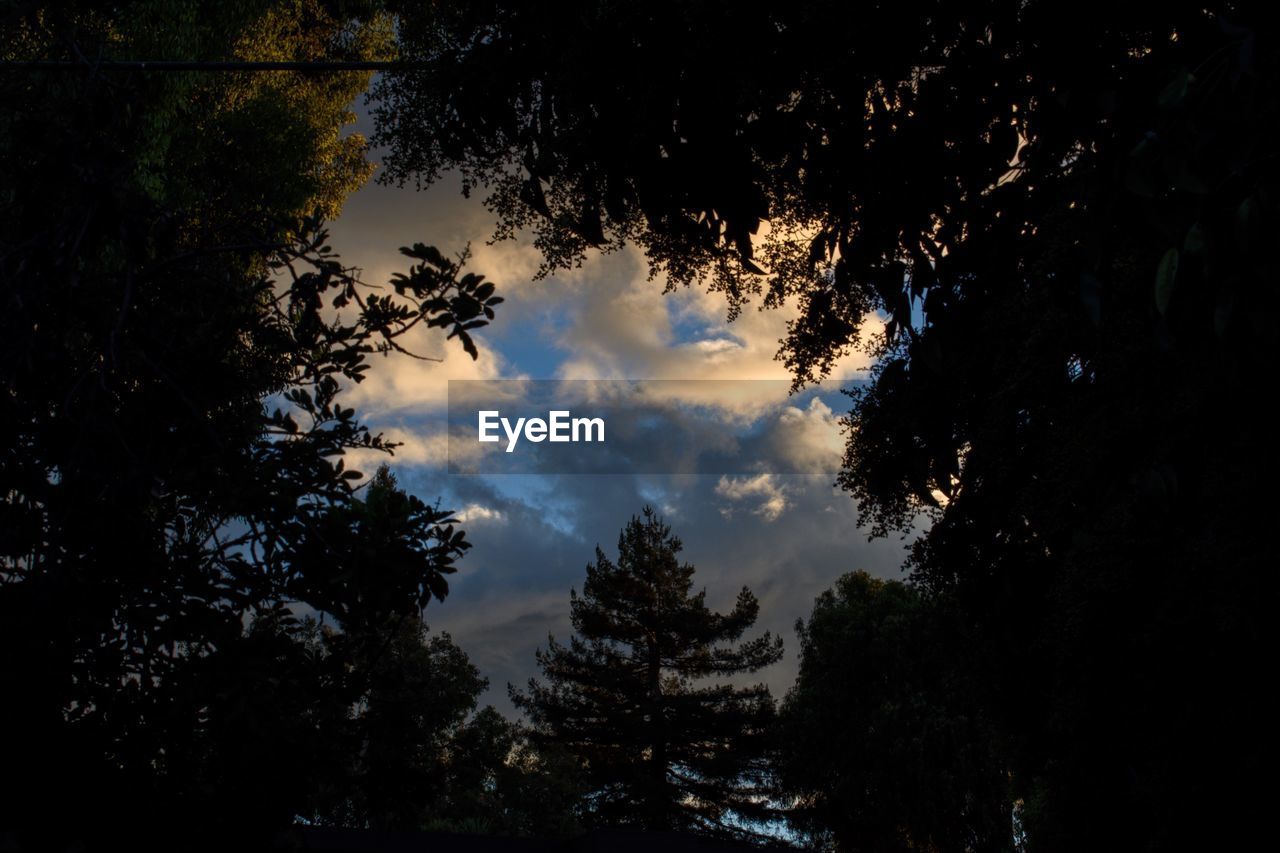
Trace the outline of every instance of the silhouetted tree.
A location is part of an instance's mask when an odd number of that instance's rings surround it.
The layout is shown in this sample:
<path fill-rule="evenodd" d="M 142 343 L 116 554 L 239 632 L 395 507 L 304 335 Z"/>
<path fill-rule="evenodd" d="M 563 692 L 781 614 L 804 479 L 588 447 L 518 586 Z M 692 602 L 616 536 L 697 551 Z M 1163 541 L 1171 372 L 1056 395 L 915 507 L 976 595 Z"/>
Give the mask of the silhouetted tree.
<path fill-rule="evenodd" d="M 447 634 L 429 635 L 419 613 L 433 595 L 443 597 L 447 589 L 439 572 L 423 572 L 434 560 L 423 556 L 414 534 L 436 512 L 402 490 L 386 464 L 381 465 L 358 500 L 330 508 L 290 556 L 332 597 L 313 603 L 328 621 L 313 639 L 338 678 L 327 687 L 343 701 L 348 717 L 332 734 L 347 741 L 346 773 L 337 773 L 328 786 L 337 801 L 322 805 L 315 818 L 344 825 L 385 829 L 411 829 L 423 826 L 444 790 L 444 757 L 449 741 L 475 709 L 477 698 L 488 684 Z M 458 535 L 449 529 L 439 539 L 447 548 Z"/>
<path fill-rule="evenodd" d="M 431 828 L 512 836 L 528 836 L 548 839 L 569 837 L 580 832 L 579 811 L 585 791 L 581 772 L 573 756 L 554 744 L 533 744 L 525 727 L 508 720 L 489 705 L 469 719 L 450 741 L 445 767 L 447 782 L 445 797 L 436 803 L 433 814 L 439 816 L 427 825 Z"/>
<path fill-rule="evenodd" d="M 525 744 L 522 730 L 489 706 L 477 711 L 477 700 L 489 684 L 447 633 L 430 635 L 417 608 L 446 593 L 440 573 L 423 574 L 423 556 L 413 545 L 420 516 L 434 511 L 400 489 L 387 464 L 379 467 L 358 501 L 331 508 L 306 544 L 292 558 L 316 567 L 309 573 L 325 578 L 333 599 L 323 603 L 324 625 L 313 619 L 293 630 L 318 657 L 325 678 L 311 702 L 330 713 L 318 732 L 329 739 L 329 766 L 320 768 L 307 818 L 314 823 L 360 828 L 407 830 L 431 828 L 514 835 L 569 833 L 578 792 L 554 761 L 547 761 Z"/>
<path fill-rule="evenodd" d="M 721 615 L 706 607 L 705 590 L 692 594 L 694 567 L 677 559 L 683 544 L 648 506 L 641 517 L 633 517 L 619 535 L 616 563 L 598 548 L 594 564 L 588 566 L 582 595 L 571 592 L 572 623 L 576 633 L 566 647 L 553 640 L 536 655 L 546 683 L 531 678 L 527 693 L 511 689 L 513 701 L 531 717 L 536 742 L 559 745 L 580 760 L 587 775 L 589 819 L 597 823 L 637 826 L 652 830 L 688 829 L 723 834 L 752 834 L 746 822 L 770 816 L 764 759 L 775 706 L 767 687 L 703 682 L 709 677 L 729 677 L 754 672 L 781 659 L 782 641 L 769 633 L 738 643 L 757 618 L 758 602 L 745 586 L 731 611 Z"/>
<path fill-rule="evenodd" d="M 331 653 L 345 656 L 345 685 L 352 695 L 350 726 L 350 773 L 340 791 L 341 800 L 320 817 L 326 821 L 347 826 L 405 830 L 421 828 L 437 815 L 438 804 L 445 802 L 448 788 L 445 760 L 453 739 L 476 709 L 477 699 L 488 683 L 446 633 L 430 636 L 418 615 L 394 615 L 379 628 L 364 627 L 359 635 L 342 634 L 330 637 Z"/>
<path fill-rule="evenodd" d="M 949 619 L 916 590 L 900 582 L 878 580 L 861 571 L 846 575 L 817 599 L 810 621 L 796 624 L 801 646 L 799 676 L 780 709 L 779 771 L 781 788 L 794 803 L 788 818 L 815 843 L 829 839 L 836 849 L 855 851 L 991 851 L 1011 849 L 1015 844 L 1007 770 L 1001 765 L 993 731 L 976 698 L 966 656 Z"/>
<path fill-rule="evenodd" d="M 345 468 L 344 451 L 395 447 L 360 424 L 342 392 L 361 380 L 373 354 L 395 352 L 415 325 L 438 327 L 475 354 L 467 330 L 492 318 L 493 286 L 426 245 L 405 249 L 410 267 L 383 292 L 371 289 L 329 249 L 319 221 L 370 173 L 361 139 L 342 135 L 351 99 L 368 83 L 368 74 L 155 75 L 120 72 L 94 60 L 163 56 L 367 56 L 386 43 L 386 18 L 319 2 L 176 3 L 145 0 L 106 8 L 88 3 L 24 4 L 4 10 L 0 30 L 5 59 L 60 59 L 83 64 L 55 71 L 5 69 L 0 75 L 0 301 L 0 664 L 7 701 L 0 703 L 0 831 L 31 830 L 40 847 L 176 827 L 188 838 L 285 823 L 300 812 L 318 779 L 343 767 L 320 732 L 342 709 L 325 701 L 328 664 L 297 640 L 295 612 L 302 606 L 342 614 L 376 590 L 384 610 L 409 614 L 446 589 L 443 579 L 467 545 L 445 511 L 400 497 L 407 508 L 379 516 L 393 527 L 378 547 L 394 561 L 395 587 L 331 574 L 335 559 L 363 569 L 326 536 L 362 523 L 354 506 L 360 473 Z"/>
<path fill-rule="evenodd" d="M 1271 425 L 1257 396 L 1272 385 L 1280 325 L 1270 244 L 1280 197 L 1280 51 L 1263 3 L 1173 2 L 1160 5 L 940 2 L 856 5 L 814 0 L 745 11 L 719 2 L 583 3 L 558 16 L 521 3 L 441 3 L 401 12 L 402 55 L 426 64 L 381 82 L 380 139 L 391 147 L 387 179 L 430 179 L 447 167 L 488 192 L 500 235 L 531 227 L 550 270 L 631 241 L 675 284 L 706 280 L 729 295 L 732 312 L 757 293 L 771 306 L 793 297 L 800 306 L 780 353 L 803 383 L 856 345 L 879 360 L 871 381 L 855 395 L 843 483 L 877 535 L 926 526 L 909 564 L 921 590 L 957 608 L 989 713 L 998 727 L 1029 844 L 1043 850 L 1240 846 L 1265 828 L 1264 778 L 1277 755 L 1263 680 L 1276 630 L 1267 609 L 1277 593 L 1270 537 L 1256 519 L 1276 470 Z"/>

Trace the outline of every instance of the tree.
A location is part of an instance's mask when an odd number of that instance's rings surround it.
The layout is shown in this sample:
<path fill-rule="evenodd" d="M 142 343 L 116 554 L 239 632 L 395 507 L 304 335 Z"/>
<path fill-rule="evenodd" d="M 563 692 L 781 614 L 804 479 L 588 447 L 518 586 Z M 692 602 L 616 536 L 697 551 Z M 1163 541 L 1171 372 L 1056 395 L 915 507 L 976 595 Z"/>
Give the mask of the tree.
<path fill-rule="evenodd" d="M 731 611 L 723 615 L 707 608 L 704 590 L 691 595 L 694 566 L 677 561 L 682 543 L 650 507 L 639 517 L 633 517 L 619 535 L 617 562 L 609 560 L 598 547 L 594 564 L 588 566 L 582 595 L 571 592 L 571 618 L 576 634 L 565 647 L 553 639 L 536 657 L 546 682 L 531 678 L 527 693 L 511 688 L 512 701 L 532 720 L 535 743 L 560 745 L 581 762 L 589 784 L 589 819 L 605 825 L 632 825 L 651 830 L 689 830 L 730 835 L 751 835 L 750 823 L 770 816 L 764 761 L 775 707 L 766 685 L 702 684 L 707 677 L 727 677 L 754 672 L 781 659 L 782 641 L 768 633 L 738 644 L 758 616 L 758 601 L 744 586 Z"/>
<path fill-rule="evenodd" d="M 477 710 L 478 699 L 489 684 L 447 633 L 431 634 L 423 622 L 421 607 L 443 588 L 425 585 L 421 554 L 412 547 L 419 515 L 433 511 L 401 489 L 386 463 L 378 468 L 359 500 L 330 508 L 316 534 L 324 550 L 295 553 L 294 560 L 315 561 L 333 596 L 329 602 L 312 601 L 321 616 L 256 624 L 254 634 L 274 640 L 302 674 L 288 680 L 294 714 L 279 721 L 269 732 L 307 746 L 292 765 L 266 776 L 273 785 L 287 784 L 303 793 L 298 813 L 311 824 L 401 831 L 431 829 L 506 835 L 564 835 L 571 832 L 578 793 L 573 773 L 561 757 L 535 751 L 520 728 L 489 707 Z M 251 750 L 272 754 L 258 739 L 237 730 Z M 227 781 L 228 787 L 262 796 L 256 785 Z"/>
<path fill-rule="evenodd" d="M 323 733 L 337 744 L 328 778 L 322 778 L 304 814 L 314 823 L 364 828 L 408 830 L 456 817 L 449 801 L 465 796 L 448 766 L 462 732 L 471 732 L 478 698 L 488 683 L 447 633 L 431 635 L 422 620 L 422 610 L 433 596 L 442 598 L 448 590 L 441 572 L 426 572 L 416 537 L 425 520 L 434 522 L 437 512 L 401 489 L 386 463 L 380 466 L 357 501 L 332 507 L 289 557 L 317 582 L 328 598 L 310 598 L 324 622 L 312 618 L 293 630 L 319 659 L 326 677 L 313 701 L 332 712 Z M 439 548 L 449 549 L 456 533 L 441 534 Z M 434 558 L 428 558 L 427 567 L 441 564 Z"/>
<path fill-rule="evenodd" d="M 413 829 L 425 824 L 446 787 L 444 760 L 449 743 L 473 712 L 487 682 L 447 633 L 430 635 L 421 614 L 432 597 L 443 599 L 448 589 L 441 571 L 431 571 L 450 548 L 468 546 L 450 527 L 429 543 L 437 551 L 424 553 L 419 535 L 424 525 L 437 522 L 441 513 L 401 489 L 385 462 L 370 480 L 359 500 L 329 507 L 289 554 L 289 560 L 314 582 L 321 595 L 307 599 L 325 621 L 304 627 L 303 638 L 319 654 L 329 675 L 318 701 L 336 701 L 342 705 L 327 734 L 342 745 L 330 779 L 324 779 L 309 814 L 317 822 L 382 829 Z"/>
<path fill-rule="evenodd" d="M 571 837 L 581 833 L 580 805 L 585 793 L 581 773 L 572 755 L 553 744 L 534 745 L 525 726 L 507 719 L 489 705 L 471 717 L 452 739 L 445 762 L 446 794 L 433 808 L 437 817 L 427 827 L 451 831 L 550 839 Z"/>
<path fill-rule="evenodd" d="M 854 395 L 842 483 L 877 536 L 924 527 L 907 566 L 923 591 L 961 613 L 983 702 L 998 728 L 1030 846 L 1043 850 L 1241 846 L 1265 829 L 1264 779 L 1277 751 L 1262 679 L 1276 634 L 1266 607 L 1277 593 L 1270 538 L 1255 519 L 1276 474 L 1271 425 L 1257 397 L 1271 383 L 1280 328 L 1268 241 L 1278 219 L 1280 50 L 1262 4 L 1174 2 L 1151 7 L 1037 2 L 841 4 L 816 0 L 745 13 L 717 2 L 639 4 L 584 2 L 554 18 L 519 3 L 437 4 L 427 13 L 402 8 L 401 54 L 426 64 L 382 81 L 380 141 L 392 147 L 387 180 L 429 179 L 449 167 L 486 190 L 501 235 L 531 227 L 550 270 L 631 241 L 672 284 L 708 280 L 740 308 L 749 297 L 800 305 L 780 353 L 803 384 L 855 346 L 878 358 L 872 381 Z"/>
<path fill-rule="evenodd" d="M 351 97 L 367 83 L 367 75 L 153 76 L 98 67 L 91 57 L 192 55 L 220 58 L 269 49 L 309 56 L 372 50 L 376 20 L 353 17 L 355 5 L 302 2 L 177 4 L 157 0 L 103 8 L 95 4 L 22 4 L 0 21 L 5 58 L 79 60 L 75 70 L 13 70 L 0 73 L 0 158 L 7 164 L 0 181 L 0 342 L 0 665 L 8 699 L 0 710 L 5 767 L 0 780 L 0 826 L 39 848 L 144 830 L 213 837 L 283 825 L 299 813 L 322 778 L 344 766 L 318 734 L 338 711 L 324 699 L 328 664 L 297 640 L 295 612 L 304 607 L 343 613 L 375 585 L 332 574 L 338 525 L 360 527 L 356 472 L 345 467 L 345 450 L 394 448 L 342 404 L 344 391 L 361 380 L 373 355 L 398 352 L 403 333 L 419 324 L 438 328 L 475 353 L 467 331 L 493 318 L 493 285 L 424 244 L 404 249 L 409 267 L 383 292 L 372 289 L 328 247 L 320 219 L 368 173 L 360 140 L 341 136 Z M 399 496 L 383 551 L 396 557 L 396 588 L 378 588 L 383 611 L 412 614 L 447 590 L 443 580 L 468 545 L 447 511 Z M 254 46 L 256 26 L 282 38 Z M 193 15 L 185 26 L 164 25 L 177 12 Z"/>
<path fill-rule="evenodd" d="M 793 826 L 816 843 L 828 838 L 836 849 L 863 851 L 961 851 L 1010 849 L 1014 844 L 1007 770 L 1001 765 L 994 727 L 982 715 L 960 635 L 946 614 L 911 586 L 857 572 L 846 575 L 817 599 L 810 620 L 796 623 L 801 646 L 799 675 L 781 707 L 778 770 L 785 798 L 795 803 L 788 816 Z"/>
<path fill-rule="evenodd" d="M 451 815 L 443 809 L 452 785 L 445 762 L 455 739 L 464 730 L 487 683 L 447 633 L 431 635 L 418 615 L 390 615 L 380 627 L 364 626 L 358 633 L 332 632 L 324 636 L 324 652 L 342 667 L 341 676 L 328 687 L 344 699 L 348 717 L 330 733 L 345 740 L 344 761 L 326 780 L 312 817 L 315 822 L 362 828 L 406 830 L 424 827 L 433 819 Z"/>

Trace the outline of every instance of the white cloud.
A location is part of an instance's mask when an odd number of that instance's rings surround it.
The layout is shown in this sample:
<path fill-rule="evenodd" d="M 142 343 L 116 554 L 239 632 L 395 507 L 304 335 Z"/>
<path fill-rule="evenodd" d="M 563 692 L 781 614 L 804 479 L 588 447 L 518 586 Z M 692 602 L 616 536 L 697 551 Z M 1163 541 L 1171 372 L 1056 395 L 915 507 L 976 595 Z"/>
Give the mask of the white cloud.
<path fill-rule="evenodd" d="M 469 503 L 460 510 L 453 514 L 458 522 L 466 524 L 474 524 L 478 522 L 489 522 L 500 523 L 505 521 L 505 514 L 500 510 L 484 506 L 478 503 Z"/>
<path fill-rule="evenodd" d="M 445 359 L 438 364 L 397 356 L 375 360 L 366 380 L 351 390 L 347 401 L 377 425 L 415 410 L 440 410 L 446 405 L 449 379 L 521 378 L 524 374 L 499 351 L 505 338 L 543 348 L 536 378 L 589 379 L 770 380 L 771 384 L 733 389 L 730 383 L 689 383 L 667 387 L 672 401 L 713 407 L 731 418 L 752 420 L 787 402 L 791 375 L 776 355 L 788 323 L 800 315 L 794 300 L 769 311 L 747 305 L 735 321 L 728 322 L 726 296 L 696 286 L 665 292 L 665 278 L 650 279 L 647 260 L 637 248 L 590 254 L 581 266 L 538 281 L 533 280 L 542 259 L 526 239 L 489 243 L 494 220 L 477 199 L 463 199 L 448 178 L 425 194 L 379 186 L 368 186 L 350 201 L 342 219 L 334 224 L 334 244 L 347 261 L 363 268 L 365 281 L 381 285 L 407 264 L 397 247 L 417 241 L 433 243 L 450 253 L 469 243 L 473 251 L 468 267 L 495 282 L 506 303 L 500 307 L 490 335 L 484 329 L 475 335 L 481 358 L 473 362 L 455 341 L 446 342 L 438 330 L 415 329 L 404 344 L 415 353 Z M 865 353 L 852 353 L 837 361 L 830 378 L 844 382 L 862 376 L 870 365 Z M 879 322 L 868 317 L 868 332 Z"/>
<path fill-rule="evenodd" d="M 715 494 L 730 501 L 731 505 L 722 505 L 719 512 L 727 519 L 731 519 L 736 509 L 733 503 L 749 503 L 753 505 L 749 512 L 769 522 L 777 520 L 789 507 L 789 488 L 774 475 L 769 473 L 764 473 L 753 476 L 745 477 L 721 477 L 715 488 Z"/>
<path fill-rule="evenodd" d="M 791 462 L 797 472 L 824 474 L 838 470 L 843 456 L 845 442 L 839 418 L 821 398 L 813 397 L 806 408 L 791 406 L 783 408 L 777 419 L 775 438 L 776 452 Z"/>
<path fill-rule="evenodd" d="M 347 403 L 366 415 L 381 417 L 410 410 L 443 410 L 447 404 L 448 380 L 496 379 L 514 373 L 497 352 L 487 345 L 481 335 L 475 335 L 480 357 L 473 361 L 456 341 L 446 341 L 439 330 L 428 330 L 420 325 L 398 342 L 414 354 L 443 359 L 439 362 L 418 360 L 398 353 L 389 354 L 386 358 L 373 357 L 364 381 L 351 387 L 346 394 Z"/>
<path fill-rule="evenodd" d="M 728 322 L 725 295 L 692 287 L 664 293 L 662 280 L 649 280 L 646 262 L 638 250 L 630 249 L 587 264 L 574 278 L 585 283 L 566 295 L 566 325 L 553 343 L 565 353 L 557 374 L 564 379 L 772 380 L 768 385 L 732 390 L 729 383 L 691 383 L 670 386 L 674 402 L 716 406 L 728 416 L 753 419 L 788 399 L 792 374 L 776 356 L 789 322 L 800 315 L 794 299 L 778 309 L 761 310 L 748 305 L 734 322 Z M 849 353 L 834 365 L 831 380 L 846 381 L 863 376 L 871 363 L 864 353 Z M 697 328 L 696 337 L 677 334 L 679 328 Z M 873 332 L 878 321 L 868 317 L 868 331 Z"/>

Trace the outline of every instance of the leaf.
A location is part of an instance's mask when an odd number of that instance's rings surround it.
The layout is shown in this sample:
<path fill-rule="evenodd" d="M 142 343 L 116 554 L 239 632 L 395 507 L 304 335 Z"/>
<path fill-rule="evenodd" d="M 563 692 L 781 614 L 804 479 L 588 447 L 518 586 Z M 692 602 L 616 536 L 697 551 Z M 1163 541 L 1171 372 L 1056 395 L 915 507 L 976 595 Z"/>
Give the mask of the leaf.
<path fill-rule="evenodd" d="M 1157 308 L 1162 315 L 1166 314 L 1170 303 L 1178 270 L 1179 258 L 1179 251 L 1175 248 L 1170 248 L 1163 256 L 1157 269 L 1155 284 L 1155 299 Z"/>
<path fill-rule="evenodd" d="M 478 350 L 473 341 L 466 331 L 458 330 L 458 335 L 466 352 L 470 355 L 473 360 L 478 360 Z"/>
<path fill-rule="evenodd" d="M 410 247 L 401 247 L 400 251 L 403 255 L 426 262 L 440 268 L 446 267 L 448 263 L 442 254 L 434 247 L 419 242 Z"/>
<path fill-rule="evenodd" d="M 482 305 L 470 296 L 466 295 L 462 295 L 454 299 L 450 308 L 459 321 L 467 320 L 477 316 L 481 313 Z"/>
<path fill-rule="evenodd" d="M 1248 251 L 1255 240 L 1258 228 L 1258 206 L 1254 196 L 1250 195 L 1243 200 L 1236 211 L 1236 233 L 1238 246 L 1243 251 Z"/>
<path fill-rule="evenodd" d="M 1161 106 L 1167 108 L 1175 106 L 1183 100 L 1190 84 L 1195 78 L 1185 69 L 1180 69 L 1176 76 L 1164 89 L 1159 96 L 1158 101 Z"/>
<path fill-rule="evenodd" d="M 438 600 L 443 601 L 448 594 L 449 590 L 449 586 L 446 580 L 439 573 L 433 572 L 426 579 L 426 584 L 431 594 Z"/>
<path fill-rule="evenodd" d="M 1205 246 L 1204 233 L 1198 221 L 1190 227 L 1185 237 L 1183 249 L 1188 253 L 1197 253 L 1203 250 Z"/>

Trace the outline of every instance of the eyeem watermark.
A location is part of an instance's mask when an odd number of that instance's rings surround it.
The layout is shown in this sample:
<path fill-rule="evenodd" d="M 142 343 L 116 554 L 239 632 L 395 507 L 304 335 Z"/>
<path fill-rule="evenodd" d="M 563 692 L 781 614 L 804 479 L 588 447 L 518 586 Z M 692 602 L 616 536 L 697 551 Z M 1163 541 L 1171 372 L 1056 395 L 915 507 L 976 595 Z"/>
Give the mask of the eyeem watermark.
<path fill-rule="evenodd" d="M 603 442 L 605 438 L 605 420 L 600 417 L 573 417 L 570 410 L 550 410 L 546 419 L 538 417 L 517 417 L 514 424 L 498 410 L 480 410 L 478 414 L 478 441 L 484 443 L 500 442 L 501 438 L 497 432 L 500 426 L 507 439 L 506 453 L 513 452 L 521 436 L 527 441 L 537 443 L 545 440 L 556 443 Z"/>
<path fill-rule="evenodd" d="M 447 458 L 451 475 L 531 474 L 756 475 L 763 473 L 835 476 L 846 446 L 839 419 L 848 406 L 844 382 L 815 384 L 793 394 L 789 380 L 510 380 L 452 380 L 448 382 Z"/>

